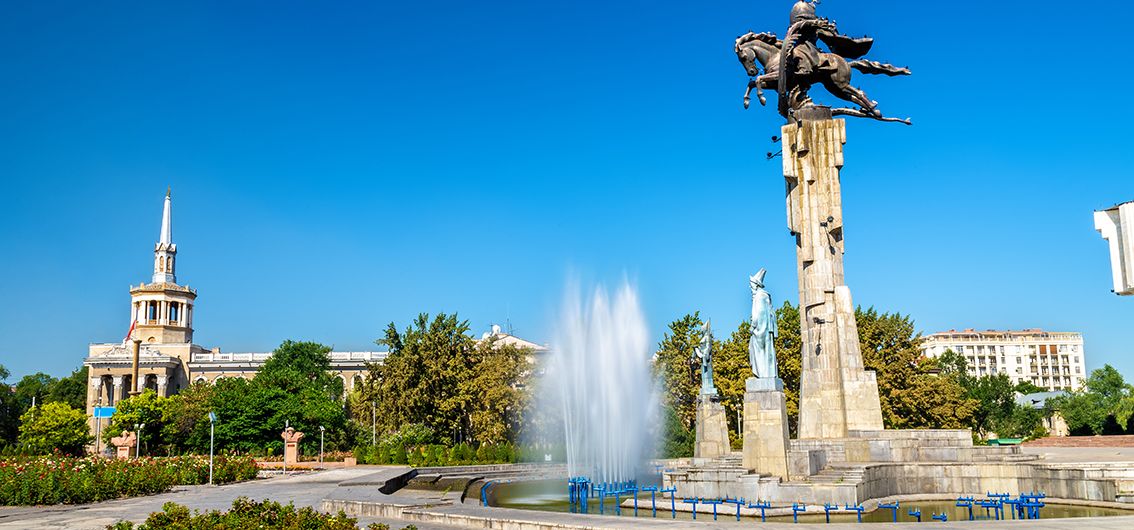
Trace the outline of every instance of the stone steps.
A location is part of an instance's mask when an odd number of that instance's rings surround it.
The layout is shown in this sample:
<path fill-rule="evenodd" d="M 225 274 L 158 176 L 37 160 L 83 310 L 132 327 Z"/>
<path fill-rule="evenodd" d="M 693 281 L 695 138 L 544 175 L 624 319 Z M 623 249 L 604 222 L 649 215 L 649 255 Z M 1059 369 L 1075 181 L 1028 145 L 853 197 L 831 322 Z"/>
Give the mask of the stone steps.
<path fill-rule="evenodd" d="M 866 466 L 858 465 L 835 464 L 823 469 L 817 474 L 807 478 L 805 482 L 812 484 L 857 484 L 863 482 L 866 470 Z"/>

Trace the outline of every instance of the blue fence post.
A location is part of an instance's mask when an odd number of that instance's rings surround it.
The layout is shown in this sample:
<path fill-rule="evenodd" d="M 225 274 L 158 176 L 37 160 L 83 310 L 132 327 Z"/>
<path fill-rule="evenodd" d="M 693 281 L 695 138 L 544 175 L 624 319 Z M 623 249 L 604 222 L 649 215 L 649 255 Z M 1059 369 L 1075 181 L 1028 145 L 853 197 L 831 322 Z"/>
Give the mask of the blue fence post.
<path fill-rule="evenodd" d="M 670 493 L 671 505 L 671 518 L 675 519 L 676 517 L 675 497 L 676 487 L 674 486 L 668 489 L 664 488 L 658 490 L 661 494 Z"/>
<path fill-rule="evenodd" d="M 770 502 L 766 501 L 759 501 L 759 499 L 756 503 L 747 505 L 750 508 L 759 508 L 760 512 L 761 522 L 766 522 L 766 515 L 765 510 L 770 507 Z"/>
<path fill-rule="evenodd" d="M 966 507 L 968 510 L 968 520 L 972 521 L 974 520 L 973 509 L 973 498 L 969 497 L 961 496 L 956 500 L 956 506 L 961 507 Z"/>
<path fill-rule="evenodd" d="M 893 522 L 897 522 L 897 513 L 900 506 L 900 502 L 896 501 L 894 503 L 888 504 L 881 503 L 877 506 L 881 509 L 890 509 L 892 512 L 892 518 Z"/>
<path fill-rule="evenodd" d="M 943 522 L 947 522 L 948 518 L 947 513 L 943 512 L 940 514 L 931 514 L 931 519 Z"/>
<path fill-rule="evenodd" d="M 793 503 L 792 512 L 793 510 L 793 523 L 798 523 L 798 512 L 806 512 L 806 504 L 801 505 L 797 503 Z"/>
<path fill-rule="evenodd" d="M 697 504 L 700 499 L 695 498 L 691 499 L 683 499 L 683 503 L 692 503 L 692 517 L 695 521 L 697 517 Z"/>
<path fill-rule="evenodd" d="M 731 500 L 726 498 L 724 501 L 726 503 L 731 503 L 736 505 L 736 520 L 739 521 L 741 520 L 741 508 L 745 503 L 744 499 L 739 499 Z"/>
<path fill-rule="evenodd" d="M 908 514 L 912 517 L 916 517 L 917 522 L 921 522 L 921 517 L 922 513 L 920 509 L 921 508 L 915 508 L 913 509 L 908 511 Z"/>
<path fill-rule="evenodd" d="M 656 518 L 657 514 L 656 501 L 656 493 L 658 490 L 658 486 L 650 486 L 648 487 L 642 488 L 642 491 L 649 491 L 651 494 L 651 499 L 652 517 Z"/>

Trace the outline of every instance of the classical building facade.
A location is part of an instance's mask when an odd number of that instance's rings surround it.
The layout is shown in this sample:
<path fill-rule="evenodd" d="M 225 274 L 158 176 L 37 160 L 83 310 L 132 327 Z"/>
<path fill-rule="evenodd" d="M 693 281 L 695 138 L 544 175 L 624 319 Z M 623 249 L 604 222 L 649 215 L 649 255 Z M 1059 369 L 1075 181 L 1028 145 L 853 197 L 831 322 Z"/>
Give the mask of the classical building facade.
<path fill-rule="evenodd" d="M 205 348 L 193 342 L 196 290 L 178 283 L 176 273 L 177 244 L 173 243 L 171 197 L 167 191 L 163 206 L 160 235 L 154 250 L 152 282 L 130 287 L 130 331 L 121 343 L 90 343 L 85 365 L 89 368 L 87 415 L 92 418 L 95 406 L 113 406 L 132 392 L 150 389 L 162 396 L 172 395 L 197 382 L 213 383 L 227 377 L 253 378 L 270 356 L 270 352 L 235 353 L 223 352 L 218 348 Z M 367 364 L 382 361 L 388 353 L 383 351 L 361 351 L 357 352 L 330 352 L 331 366 L 348 391 L 363 383 L 367 375 Z M 503 343 L 529 348 L 535 354 L 546 352 L 547 348 L 502 332 L 497 325 L 481 338 L 494 337 Z M 133 343 L 140 340 L 137 382 L 133 378 Z"/>
<path fill-rule="evenodd" d="M 1112 274 L 1113 290 L 1117 295 L 1134 295 L 1134 200 L 1114 206 L 1094 213 L 1095 227 L 1109 244 Z"/>
<path fill-rule="evenodd" d="M 1076 390 L 1082 387 L 1086 376 L 1084 348 L 1082 334 L 1075 332 L 1053 332 L 1036 329 L 1017 331 L 978 331 L 967 329 L 962 331 L 952 330 L 933 334 L 923 337 L 922 350 L 927 356 L 936 357 L 950 350 L 963 355 L 967 361 L 969 374 L 976 376 L 1005 374 L 1015 383 L 1027 381 L 1050 391 L 1065 390 Z"/>

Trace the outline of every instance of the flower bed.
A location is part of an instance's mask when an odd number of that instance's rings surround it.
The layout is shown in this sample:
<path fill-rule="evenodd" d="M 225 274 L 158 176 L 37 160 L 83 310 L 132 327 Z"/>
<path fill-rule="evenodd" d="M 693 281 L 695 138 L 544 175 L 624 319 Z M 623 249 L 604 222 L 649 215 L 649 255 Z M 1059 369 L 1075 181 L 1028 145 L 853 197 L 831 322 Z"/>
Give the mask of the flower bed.
<path fill-rule="evenodd" d="M 0 505 L 40 505 L 66 503 L 74 504 L 165 492 L 177 485 L 203 484 L 209 481 L 209 461 L 207 457 L 191 456 L 114 460 L 95 457 L 75 458 L 54 456 L 49 457 L 0 459 Z M 218 456 L 214 463 L 214 482 L 218 484 L 253 479 L 257 473 L 257 466 L 251 457 Z"/>
<path fill-rule="evenodd" d="M 336 514 L 324 514 L 309 507 L 297 508 L 291 503 L 285 505 L 272 501 L 253 501 L 241 496 L 234 501 L 230 510 L 224 512 L 214 511 L 191 511 L 187 507 L 171 502 L 164 504 L 162 511 L 152 513 L 144 523 L 136 526 L 125 520 L 109 526 L 107 530 L 170 530 L 193 529 L 197 530 L 255 528 L 263 530 L 290 529 L 321 530 L 357 530 L 357 520 L 340 511 Z M 367 530 L 388 530 L 388 526 L 376 523 L 369 526 Z M 402 529 L 417 530 L 412 525 Z"/>

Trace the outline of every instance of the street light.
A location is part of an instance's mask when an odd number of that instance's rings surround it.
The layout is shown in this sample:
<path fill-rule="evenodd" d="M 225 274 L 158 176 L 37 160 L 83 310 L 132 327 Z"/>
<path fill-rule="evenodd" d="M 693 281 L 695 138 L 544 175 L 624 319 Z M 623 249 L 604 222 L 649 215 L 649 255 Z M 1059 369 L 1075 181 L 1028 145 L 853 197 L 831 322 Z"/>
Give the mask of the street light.
<path fill-rule="evenodd" d="M 139 424 L 135 424 L 136 438 L 136 445 L 135 456 L 140 458 L 140 448 L 142 437 L 142 431 L 145 427 L 145 423 L 141 423 Z"/>
<path fill-rule="evenodd" d="M 214 447 L 214 437 L 216 417 L 215 412 L 209 411 L 208 416 L 210 423 L 210 445 L 209 484 L 213 486 Z"/>
<path fill-rule="evenodd" d="M 320 450 L 319 463 L 321 467 L 323 463 L 324 443 L 324 434 L 325 430 L 324 426 L 320 425 L 319 427 L 320 433 Z"/>
<path fill-rule="evenodd" d="M 96 448 L 95 454 L 100 456 L 101 421 L 101 417 L 99 409 L 101 408 L 102 399 L 101 394 L 97 399 L 94 415 L 96 420 Z M 101 387 L 100 390 L 101 393 Z"/>

